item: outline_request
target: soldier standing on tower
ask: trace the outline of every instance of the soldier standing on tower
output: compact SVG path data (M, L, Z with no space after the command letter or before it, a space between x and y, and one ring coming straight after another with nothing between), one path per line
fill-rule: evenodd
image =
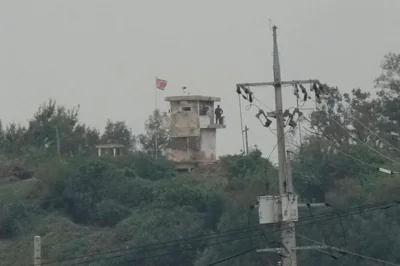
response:
M216 122L218 124L222 124L222 118L221 120L223 112L223 111L220 107L220 106L219 104L215 110Z

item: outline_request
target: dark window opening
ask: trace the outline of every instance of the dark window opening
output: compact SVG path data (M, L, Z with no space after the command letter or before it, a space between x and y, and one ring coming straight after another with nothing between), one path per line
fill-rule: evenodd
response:
M188 147L187 138L183 137L178 137L176 138L171 138L168 144L168 147L172 149L186 151Z
M206 116L210 108L209 106L204 105L200 105L199 115L202 116Z
M185 112L190 111L191 111L191 107L182 107L182 111L187 111Z
M204 116L213 114L212 113L212 103L208 102L199 102L199 115Z

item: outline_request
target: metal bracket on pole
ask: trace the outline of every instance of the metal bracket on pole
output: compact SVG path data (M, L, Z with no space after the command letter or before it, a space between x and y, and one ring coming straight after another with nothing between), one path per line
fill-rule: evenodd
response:
M273 86L277 85L277 83L275 82L255 82L251 83L239 83L235 85L238 87L247 87L252 86L250 87L269 86ZM315 79L311 79L309 80L299 80L285 81L281 81L279 84L282 85L286 85L303 84L307 84L314 83L321 84L319 80Z
M261 249L256 249L256 252L270 252L277 253L281 253L283 249L281 248L265 248Z
M267 117L276 118L276 113L274 112L267 112L266 116L267 114Z
M329 247L325 245L317 245L313 246L298 246L293 248L293 250L314 250L329 249Z
M277 39L276 26L273 26L273 70L274 82L238 83L236 86L236 91L239 95L242 90L249 92L248 87L267 86L273 86L275 90L275 112L268 113L268 116L276 119L276 131L278 155L279 162L278 166L279 172L279 190L280 196L263 196L259 197L259 220L260 224L280 223L282 231L281 237L282 241L281 243L284 248L272 248L258 249L257 252L276 252L280 254L282 258L281 264L284 266L297 266L297 260L296 249L321 249L321 246L305 247L296 247L295 223L298 219L298 196L294 194L292 175L289 160L286 160L285 143L285 117L290 117L289 121L294 123L288 125L295 127L294 121L292 119L295 113L291 114L287 111L283 113L282 92L282 85L291 85L298 89L298 84L304 95L304 102L309 98L308 93L302 84L311 84L322 91L322 84L316 79L303 80L281 81L281 77ZM315 206L315 204L305 204L299 207L308 207ZM319 99L320 92L315 89L316 96ZM325 204L320 204L317 206L325 206ZM300 112L297 110L299 117ZM270 123L265 125L268 127Z

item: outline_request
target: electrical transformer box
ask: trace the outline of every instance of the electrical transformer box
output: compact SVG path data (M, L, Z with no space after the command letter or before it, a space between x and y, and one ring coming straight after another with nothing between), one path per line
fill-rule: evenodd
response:
M287 195L282 195L281 198L282 221L292 222L297 221L298 221L298 196L294 194L285 194Z
M287 194L280 196L270 196L272 195L262 196L258 197L259 205L259 224L269 224L283 222L293 222L298 221L298 196L293 194Z
M259 205L259 223L262 224L266 224L277 223L281 221L281 197L279 196L272 196L268 195L266 196L262 196L258 197Z

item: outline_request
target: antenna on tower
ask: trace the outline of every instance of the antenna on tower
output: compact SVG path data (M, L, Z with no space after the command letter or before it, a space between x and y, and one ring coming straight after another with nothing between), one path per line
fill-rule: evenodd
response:
M187 88L188 87L184 86L183 85L182 90L183 95L189 95L189 91L188 93Z

